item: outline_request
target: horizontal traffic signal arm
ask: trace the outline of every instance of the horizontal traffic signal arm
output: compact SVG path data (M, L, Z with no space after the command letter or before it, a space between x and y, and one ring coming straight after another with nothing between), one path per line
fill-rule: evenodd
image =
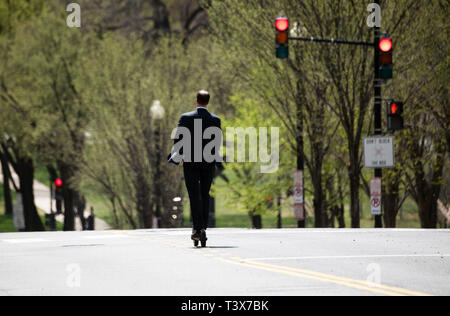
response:
M308 37L289 36L289 40L294 40L307 41L316 42L329 43L342 44L355 45L370 46L374 47L376 43L372 42L360 41L354 41L341 39L329 38Z

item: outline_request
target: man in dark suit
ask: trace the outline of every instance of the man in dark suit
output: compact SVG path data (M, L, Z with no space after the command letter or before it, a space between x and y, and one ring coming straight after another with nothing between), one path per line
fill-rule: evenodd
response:
M191 239L197 242L201 241L203 248L206 244L206 231L208 222L210 199L209 193L215 173L216 164L221 164L221 160L219 151L222 140L221 121L219 117L206 110L210 100L210 94L206 91L202 90L197 93L197 108L195 111L183 114L179 120L177 131L183 134L183 142L184 146L176 150L176 146L174 146L169 162L176 163L183 159L184 177L190 200L191 214L193 222L193 230ZM176 136L174 144L178 142Z

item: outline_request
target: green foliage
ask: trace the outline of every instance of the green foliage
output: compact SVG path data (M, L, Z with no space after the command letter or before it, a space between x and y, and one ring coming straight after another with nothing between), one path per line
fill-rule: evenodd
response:
M309 43L291 41L291 58L281 62L275 58L273 20L282 11L290 17L292 31L297 35L342 38L369 41L373 40L373 31L367 27L361 12L366 12L366 4L349 1L304 1L300 2L284 1L271 2L251 0L246 2L231 0L208 2L208 12L213 29L225 53L222 59L234 69L240 85L235 84L237 91L248 90L248 98L263 98L259 108L270 108L286 128L283 139L291 145L291 151L282 152L294 161L295 142L299 132L296 128L297 118L304 118L305 161L310 175L307 179L306 189L313 185L314 200L321 199L320 191L326 189L327 193L325 207L343 203L343 198L336 198L348 194L348 190L341 190L346 181L353 194L350 202L352 214L352 225L359 226L359 192L361 183L368 195L368 181L373 171L362 170L362 137L373 133L371 106L373 85L372 50L366 47ZM388 31L394 42L395 79L388 84L385 95L394 95L402 100L407 100L407 121L420 125L396 135L398 169L385 172L384 188L388 194L394 180L401 180L393 194L404 193L396 200L397 211L408 194L424 184L401 177L406 170L414 174L423 163L425 170L432 170L437 177L442 173L441 163L448 164L448 157L441 149L449 129L448 98L448 61L448 40L448 23L444 18L449 8L440 1L422 2L405 1L382 2L383 29ZM414 144L427 144L424 148L417 150L405 146L410 140ZM409 30L411 24L418 24L421 31L412 34ZM403 167L414 160L420 161L419 165L410 164L407 170ZM440 191L440 185L434 189Z
M227 186L215 187L215 194L226 198L228 208L239 209L245 212L250 212L256 215L265 214L268 209L269 202L273 205L272 210L276 212L277 208L273 203L276 197L283 195L289 188L291 180L291 168L292 162L289 161L287 155L281 155L279 165L276 172L272 173L262 173L261 168L262 162L252 162L238 163L232 162L225 165L228 179ZM239 93L231 98L231 103L234 105L236 113L233 119L223 121L224 138L227 139L227 127L242 127L244 130L248 128L255 128L257 137L255 138L258 143L253 149L261 150L259 143L259 128L267 128L268 134L267 139L271 140L271 127L280 128L280 134L284 133L283 126L276 116L271 115L270 109L261 106L264 100L254 100L247 98L243 93ZM246 136L245 150L246 154L246 161L249 161L250 141L250 137ZM288 146L285 142L280 142L280 152L284 152ZM238 159L236 151L240 142L236 142L234 155L235 153L234 162ZM271 142L269 141L267 149L270 155ZM229 155L225 149L225 155ZM227 160L231 158L227 156Z
M9 217L4 215L0 215L0 233L13 232L17 232L17 230L14 226L12 217Z

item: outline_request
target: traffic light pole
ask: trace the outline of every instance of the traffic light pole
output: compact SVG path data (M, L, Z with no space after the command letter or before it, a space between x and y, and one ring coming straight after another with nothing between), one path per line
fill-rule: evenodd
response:
M297 129L298 133L297 138L297 170L301 170L304 175L304 161L303 156L304 152L303 131L303 117L301 114L301 108L297 108ZM303 205L303 212L304 216L302 220L298 220L297 223L297 227L300 228L305 228L306 226L306 210ZM304 199L304 187L303 189L303 201Z
M374 27L374 76L374 131L375 135L382 135L382 125L381 108L382 104L381 87L381 81L379 73L380 63L380 51L376 48L379 46L380 38L380 27ZM382 219L382 215L375 215L375 228L383 228ZM377 167L374 171L374 177L382 179L382 169ZM381 1L377 0L375 2L378 6Z

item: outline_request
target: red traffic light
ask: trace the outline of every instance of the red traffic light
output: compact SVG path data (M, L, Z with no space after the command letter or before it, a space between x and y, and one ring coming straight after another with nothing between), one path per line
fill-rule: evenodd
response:
M62 180L58 178L58 179L55 180L55 186L57 187L61 187L63 185L63 181Z
M381 51L386 53L391 51L391 50L393 46L391 39L387 38L383 38L379 43L379 48Z
M391 109L391 114L396 114L398 110L398 107L396 103L393 103L390 105Z
M289 21L288 19L284 17L279 17L281 18L276 19L275 24L275 26L278 31L282 32L286 31L289 27Z

